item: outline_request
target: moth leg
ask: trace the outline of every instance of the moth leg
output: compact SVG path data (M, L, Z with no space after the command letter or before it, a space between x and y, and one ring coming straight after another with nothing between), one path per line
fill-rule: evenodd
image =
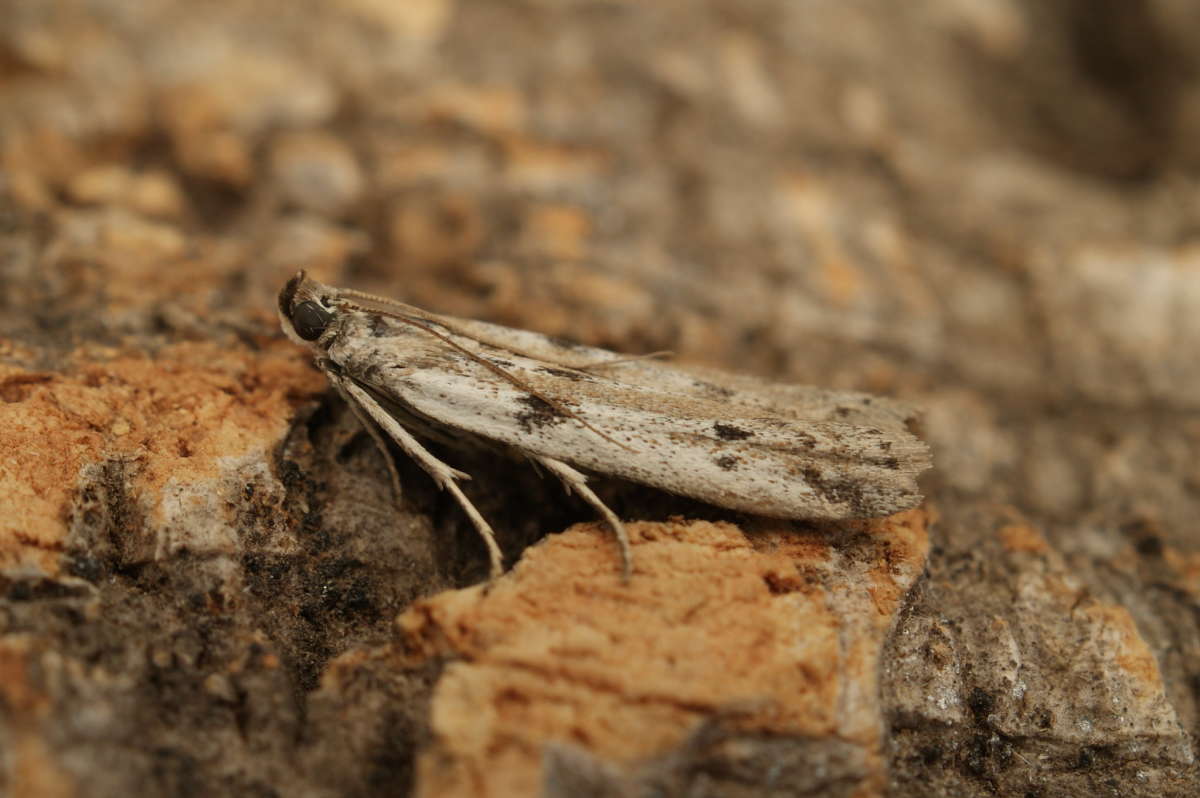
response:
M439 487L450 492L466 513L483 539L489 554L491 578L497 578L502 572L502 555L491 527L463 493L457 484L457 479L470 479L469 475L448 466L433 455L365 391L350 380L338 378L339 387L375 422L414 460L431 476Z
M396 497L402 496L401 483L395 462L377 423L370 418L359 404L341 385L339 380L331 378L332 383L350 408L362 427L368 432L374 441L383 457L388 469Z
M539 455L530 455L531 459L536 463L540 464L560 479L568 493L574 493L582 498L600 513L615 533L620 551L622 563L622 576L625 581L629 581L632 571L632 559L631 546L625 527L620 520L586 484L586 476L565 463L551 458Z

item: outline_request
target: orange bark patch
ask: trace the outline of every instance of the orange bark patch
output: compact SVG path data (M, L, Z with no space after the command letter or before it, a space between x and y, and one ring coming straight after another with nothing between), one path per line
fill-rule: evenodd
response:
M170 347L154 356L132 355L87 364L65 373L38 373L0 365L0 448L5 452L0 464L0 567L32 567L54 576L67 531L64 515L83 466L111 458L135 459L140 466L137 491L158 492L167 480L195 481L216 474L218 458L269 449L285 431L297 403L323 388L324 379L307 365L303 354L281 340L258 352L224 349L213 344L187 343Z
M1003 526L997 531L1004 548L1011 552L1026 552L1036 554L1046 554L1049 550L1049 546L1042 534L1027 523L1019 523Z
M16 634L0 639L0 705L4 708L7 750L11 752L6 771L8 794L52 798L69 798L77 793L76 785L49 750L42 725L51 708L52 700L43 687L30 678L35 663L45 653L39 643L30 635Z
M629 523L636 568L631 584L621 584L611 535L600 524L579 525L528 550L514 571L491 586L445 593L415 604L398 620L406 649L415 660L453 658L436 689L431 713L436 742L419 760L419 795L535 795L541 778L541 753L544 743L563 740L615 761L634 762L672 751L705 719L734 709L739 725L771 732L854 740L882 773L877 692L878 654L902 594L921 571L927 549L921 512L914 511L874 524L868 550L882 562L901 550L910 559L875 569L860 559L841 564L836 547L817 541L815 534L781 530L750 543L735 525L703 522Z
M1103 641L1106 652L1132 681L1136 692L1143 693L1162 690L1162 680L1157 661L1145 639L1141 636L1131 615L1125 607L1104 603L1096 603L1087 609L1088 616L1102 627L1099 637Z

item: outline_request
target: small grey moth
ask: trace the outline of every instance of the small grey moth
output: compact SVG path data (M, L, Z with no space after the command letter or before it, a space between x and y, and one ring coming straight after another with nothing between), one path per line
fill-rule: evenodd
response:
M776 383L709 370L692 369L563 342L538 333L431 313L387 298L321 284L299 272L279 294L279 315L287 337L311 349L319 366L384 452L393 483L400 483L384 439L390 438L460 504L487 545L492 577L501 573L502 557L492 529L457 485L470 476L445 464L427 450L420 439L491 446L539 464L596 509L615 533L626 578L632 571L630 544L621 520L588 488L586 472L615 476L732 509L776 518L828 520L882 516L915 506L921 499L915 478L932 464L927 446L906 429L915 411L904 403L866 394Z

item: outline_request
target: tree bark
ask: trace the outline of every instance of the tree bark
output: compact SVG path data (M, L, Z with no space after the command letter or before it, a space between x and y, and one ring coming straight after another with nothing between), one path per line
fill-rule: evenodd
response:
M11 0L0 10L0 472L0 784L9 796L224 795L1196 795L1200 634L1200 262L1195 245L1200 129L1195 12L1188 3L800 3L783 0L689 4L422 2L47 4ZM902 397L919 405L935 457L924 507L888 518L830 524L766 522L605 479L595 487L630 525L638 573L622 586L612 542L587 506L533 472L487 455L445 453L498 533L511 571L485 588L486 556L468 521L414 464L399 460L401 495L395 495L381 451L275 322L275 292L300 267L322 281L390 295L432 310L518 326L630 353L670 350L678 361Z

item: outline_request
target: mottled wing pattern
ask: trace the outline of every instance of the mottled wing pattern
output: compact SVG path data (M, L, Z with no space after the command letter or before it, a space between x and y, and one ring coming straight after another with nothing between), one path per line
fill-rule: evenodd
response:
M432 315L448 328L481 343L565 368L583 369L595 374L610 376L624 383L648 386L661 392L753 406L787 418L833 421L901 430L917 416L916 410L906 402L854 391L842 391L806 385L779 383L754 377L695 367L685 367L656 360L630 360L628 356L531 332L475 320ZM616 361L615 365L606 369L601 366L606 361Z
M560 343L534 333L479 322L428 315L409 321L354 311L342 313L328 356L349 376L375 393L387 396L417 429L462 431L518 451L544 455L584 469L620 477L730 508L776 517L829 519L883 515L915 505L920 499L914 478L930 463L926 446L902 427L912 412L903 404L868 396L799 386L778 386L748 378L685 370L657 362L628 361L605 368L601 363L625 357L605 350Z

